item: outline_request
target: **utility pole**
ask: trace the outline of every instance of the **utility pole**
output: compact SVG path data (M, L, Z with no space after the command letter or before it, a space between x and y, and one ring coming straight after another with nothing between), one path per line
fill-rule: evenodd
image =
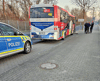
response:
M94 19L94 15L95 7L93 7L93 17Z
M95 20L95 7L91 8L92 11L93 9L92 14L92 20Z
M3 15L5 15L5 1L3 0Z
M85 14L85 7L84 0L83 1L83 19L85 20L84 16ZM84 25L84 21L83 24L82 29L83 31ZM81 23L80 24L81 26Z
M83 20L84 18L84 9L85 3L84 5L84 0L83 1Z

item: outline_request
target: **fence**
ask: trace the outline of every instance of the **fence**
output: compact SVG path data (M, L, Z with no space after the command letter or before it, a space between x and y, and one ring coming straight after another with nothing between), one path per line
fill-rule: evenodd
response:
M3 22L8 24L24 32L29 32L30 30L29 21L23 21L11 20L0 20L0 22ZM81 30L82 30L82 25L77 25L75 29L76 31Z
M26 32L30 31L29 21L23 21L11 20L0 20L0 22L2 22L10 25L16 28L21 31Z
M75 28L76 31L82 30L82 28L85 28L81 25L77 25Z

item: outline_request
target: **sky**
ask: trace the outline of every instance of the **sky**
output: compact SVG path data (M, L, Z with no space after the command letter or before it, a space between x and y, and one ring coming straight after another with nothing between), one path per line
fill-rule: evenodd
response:
M65 8L66 5L69 6L70 10L73 8L80 8L74 4L72 4L71 0L58 0L58 4L57 5L63 8ZM87 14L88 17L92 17L91 12L92 11L88 11ZM96 16L96 20L100 19L99 18L97 14ZM100 12L97 11L94 13L98 14ZM99 1L99 0L98 0L98 1ZM100 2L99 2L99 3L100 3Z
M69 6L70 9L77 7L78 6L73 5L71 1L72 0L59 0L58 1L57 5L63 8L65 8L66 5ZM41 0L41 3L43 3L43 0ZM31 0L34 1L36 0ZM57 1L57 0L56 0L56 1Z
M78 6L72 4L71 0L58 0L58 4L56 4L63 8L67 5L68 7L69 5L70 11L73 7L74 8Z

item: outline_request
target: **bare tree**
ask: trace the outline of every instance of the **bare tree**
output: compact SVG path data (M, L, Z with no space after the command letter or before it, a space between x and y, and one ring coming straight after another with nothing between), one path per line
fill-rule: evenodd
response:
M5 4L4 7L5 7L5 13L6 13L6 15L9 15L9 16L6 17L12 17L12 18L17 18L18 19L20 17L20 13L23 13L23 15L22 15L24 19L28 19L28 11L29 11L29 6L31 6L32 4L31 0L10 0L11 3L9 3L9 0L4 0L5 1ZM3 10L2 11L3 11ZM3 13L3 12L2 12ZM9 14L10 14L10 15Z
M33 5L32 4L31 0L20 0L19 2L19 6L22 10L24 14L23 14L26 20L28 18L28 14L29 6Z
M69 6L66 5L65 8L65 10L70 11Z
M44 4L48 4L51 0L44 0Z
M81 9L77 8L73 8L71 11L72 16L73 15L77 18L82 18L82 16L83 14Z
M36 4L39 4L41 0L36 0Z
M53 3L53 4L58 2L58 0L44 0L43 3L46 4Z
M97 0L71 0L73 3L74 4L80 7L83 11L83 19L85 15L84 14L86 13L86 9L87 10L94 5L95 2L96 4Z
M13 18L17 19L15 18L19 19L20 17L21 16L21 18L25 19L29 19L28 18L29 7L33 4L32 3L38 4L42 1L46 4L50 3L57 2L57 0L0 0L2 3L1 9L0 10L0 14L6 13L4 14L6 14L6 17ZM3 18L2 15L1 17ZM21 13L22 15L20 15ZM3 6L3 4L4 4L4 5Z

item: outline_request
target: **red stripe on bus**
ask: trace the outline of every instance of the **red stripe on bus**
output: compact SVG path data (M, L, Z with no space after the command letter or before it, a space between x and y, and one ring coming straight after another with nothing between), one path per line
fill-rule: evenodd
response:
M54 26L58 26L58 13L57 12L58 6L55 5L54 8Z
M59 39L58 37L58 40L62 39L63 37L62 35Z
M66 35L69 35L69 29L67 29L67 31Z
M32 7L29 7L29 19L30 17L30 8Z

